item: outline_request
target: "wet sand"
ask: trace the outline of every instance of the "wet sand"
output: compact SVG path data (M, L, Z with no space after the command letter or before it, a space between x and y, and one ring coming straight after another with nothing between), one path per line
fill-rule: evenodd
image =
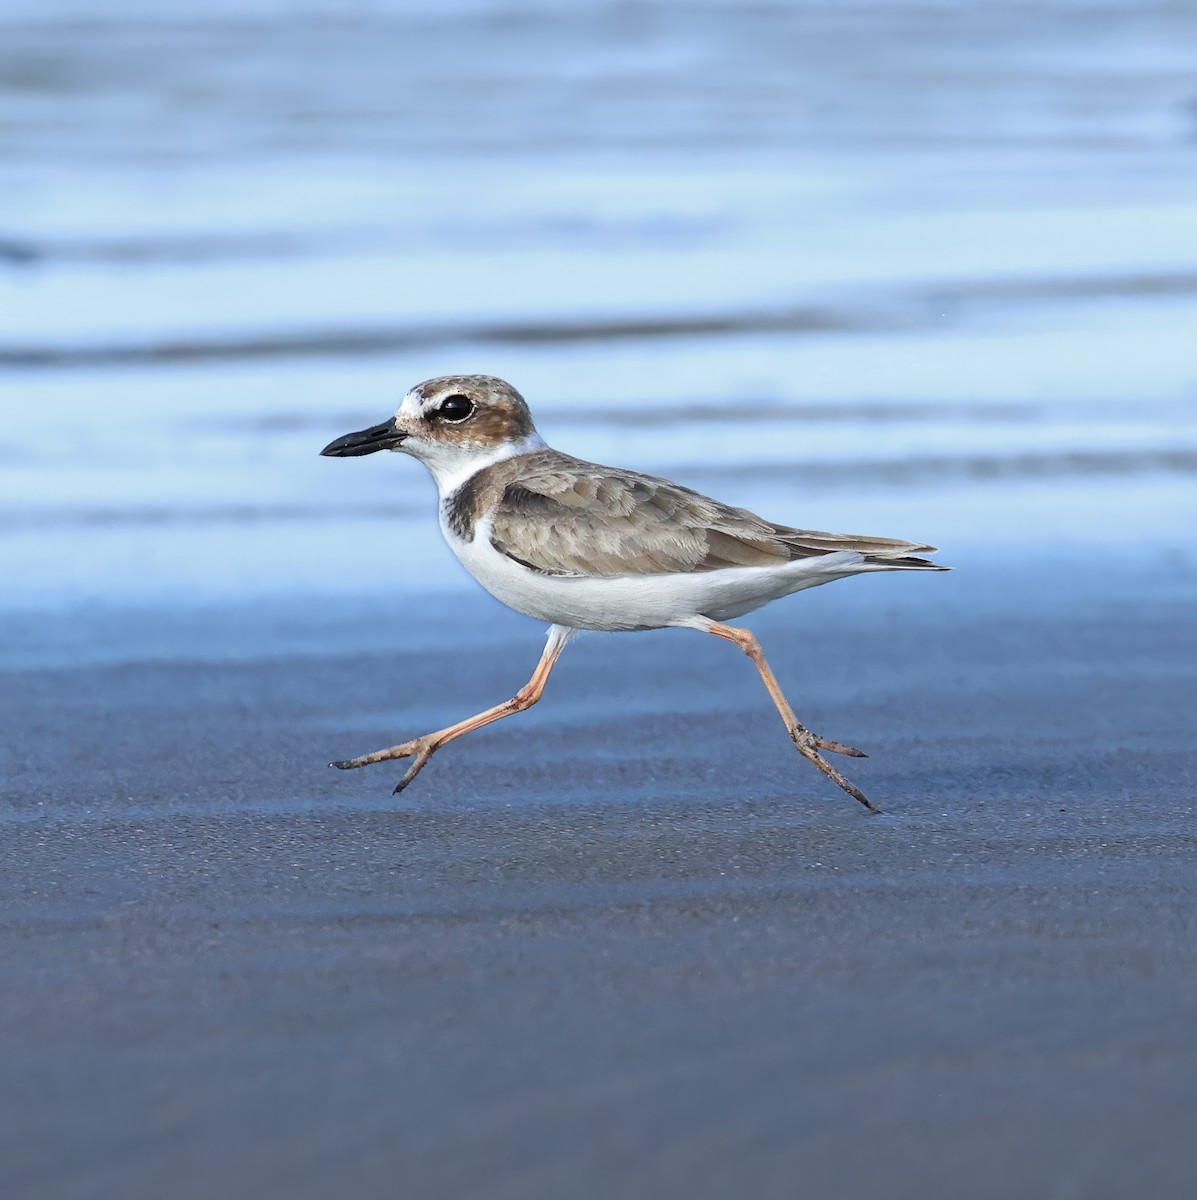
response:
M74 637L109 648L111 661L74 666L45 649L66 634L39 617L14 628L45 662L3 672L3 1111L0 1168L6 1197L612 1196L1187 1197L1197 1162L1197 879L1191 702L1195 654L1193 569L1173 555L1102 588L1100 568L1046 579L996 566L929 580L854 581L775 607L755 622L798 708L814 727L871 751L852 775L887 811L871 818L794 757L749 665L722 645L683 633L584 639L568 653L541 708L446 751L400 799L388 796L396 771L327 772L327 759L380 745L509 694L538 653L538 629L465 595L406 608L424 643L408 649L387 603L164 614L76 614Z

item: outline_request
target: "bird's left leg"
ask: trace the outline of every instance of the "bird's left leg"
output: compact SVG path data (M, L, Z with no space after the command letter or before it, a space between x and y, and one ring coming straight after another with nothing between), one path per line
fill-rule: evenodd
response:
M690 626L712 634L736 644L755 664L799 752L850 795L872 812L880 812L865 795L833 766L823 758L819 751L824 750L856 757L867 757L863 752L846 745L823 738L806 729L797 719L767 661L758 640L751 631L702 618L686 623Z
M393 747L330 764L341 769L351 769L393 759L412 758L413 762L394 790L397 795L414 779L435 752L453 740L505 717L525 710L539 701L555 664L576 630L564 626L552 625L544 651L529 681L509 700L445 728Z

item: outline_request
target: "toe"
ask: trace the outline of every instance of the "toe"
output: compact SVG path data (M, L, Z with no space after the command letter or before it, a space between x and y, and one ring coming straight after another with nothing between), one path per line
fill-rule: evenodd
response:
M864 752L851 746L824 738L819 737L815 740L820 749L839 754L859 758L866 758L869 756Z

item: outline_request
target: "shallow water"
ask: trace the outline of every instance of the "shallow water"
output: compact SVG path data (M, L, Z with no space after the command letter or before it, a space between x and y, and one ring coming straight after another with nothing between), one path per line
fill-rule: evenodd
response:
M482 370L508 376L527 394L550 441L583 456L668 473L792 524L930 539L954 551L1149 542L1188 552L1197 515L1197 362L1190 333L1197 324L1197 140L1191 105L1197 22L1184 6L866 4L847 6L530 4L307 6L299 16L245 0L182 16L170 5L126 2L104 10L59 0L6 5L0 20L4 127L0 132L0 560L8 564L0 604L16 609L93 600L115 603L467 586L434 537L427 481L406 461L326 462L314 456L327 439L391 412L408 384L443 371ZM342 567L324 566L331 539Z

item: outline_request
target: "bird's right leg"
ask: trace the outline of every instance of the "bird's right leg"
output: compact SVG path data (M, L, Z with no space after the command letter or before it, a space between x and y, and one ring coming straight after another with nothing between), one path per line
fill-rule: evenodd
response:
M330 764L340 769L352 769L395 759L412 758L413 762L394 790L396 795L411 783L434 753L448 743L505 717L525 710L539 701L555 664L575 631L567 627L554 625L550 629L545 649L530 679L511 699L450 726L399 745Z
M827 739L813 733L798 721L767 661L758 640L752 632L746 629L727 625L704 618L699 618L688 626L716 635L737 645L755 664L782 718L799 753L870 811L879 812L875 805L835 767L818 752L824 750L855 757L867 757L864 753L850 746Z

